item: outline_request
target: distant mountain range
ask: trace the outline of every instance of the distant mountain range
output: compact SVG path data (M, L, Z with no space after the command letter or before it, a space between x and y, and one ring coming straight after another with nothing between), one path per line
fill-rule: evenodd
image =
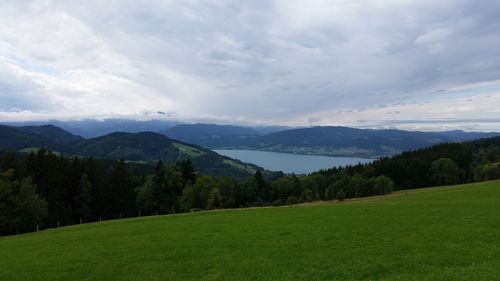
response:
M60 128L50 125L43 126L30 126L20 127L0 126L0 150L9 150L27 152L33 149L43 147L58 152L70 155L87 156L103 159L123 159L131 162L153 164L160 160L166 163L172 163L179 160L191 159L196 170L204 174L219 176L230 176L241 178L251 175L260 167L219 155L211 150L172 139L160 134L151 132L131 133L116 132L95 138L86 139L72 134Z
M139 120L123 119L106 119L102 120L88 119L89 120L65 121L54 120L46 121L10 122L1 122L3 125L19 127L37 127L49 124L63 129L75 135L79 135L85 138L90 138L97 137L116 132L126 132L130 133L147 132L163 132L177 125L184 129L189 129L186 127L194 126L196 130L200 130L206 133L222 133L227 130L228 131L237 130L240 134L246 131L251 133L261 135L289 129L291 127L279 126L257 126L251 127L224 125L200 124L181 124L180 122L172 120L147 120L143 121ZM207 129L202 128L206 125Z
M37 127L49 124L61 128L74 135L78 135L87 138L97 137L116 132L122 132L135 133L148 131L155 132L160 131L178 124L180 122L165 120L153 120L143 121L124 119L108 119L102 120L88 119L90 120L66 121L61 121L57 120L45 121L17 122L2 122L3 125L19 127Z
M262 134L251 128L243 128L235 126L226 126L203 124L185 124L171 127L160 132L168 136L205 147L213 149L244 149L331 156L342 156L375 157L394 155L407 150L412 150L440 143L451 142L459 142L489 137L500 136L500 133L465 132L461 131L429 132L407 131L390 129L390 130L359 129L344 127L315 127L283 130L267 134Z
M259 126L249 127L230 125L200 124L180 124L174 121L155 120L147 121L141 121L121 119L109 119L101 121L94 120L74 121L50 121L55 125L60 125L61 128L41 126L41 122L17 123L10 123L10 125L24 126L18 130L34 133L45 137L45 142L55 142L61 146L65 140L81 141L85 138L98 138L116 132L136 133L146 131L156 132L173 139L211 149L245 149L317 155L338 156L375 157L392 155L405 151L447 142L458 142L490 137L500 136L500 133L465 132L461 131L429 132L407 131L390 129L386 130L361 129L329 126L322 127L292 128L281 126ZM64 129L65 133L58 131Z
M180 125L177 125L158 132L170 137L209 148L234 147L238 147L244 144L252 142L262 135L260 132L253 128L225 125L203 124L184 124Z

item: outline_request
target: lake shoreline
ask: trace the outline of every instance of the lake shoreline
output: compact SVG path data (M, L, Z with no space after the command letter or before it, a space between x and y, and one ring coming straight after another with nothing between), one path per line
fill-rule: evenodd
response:
M351 153L333 152L327 152L311 149L313 150L305 150L299 151L291 149L281 149L275 150L264 147L265 148L243 147L216 147L218 148L211 147L207 147L213 151L220 150L224 150L222 151L231 150L259 151L269 152L290 154L303 155L320 156L333 157L343 157L364 158L374 160L385 157L396 155L402 152L402 151L397 152L393 152L385 154L376 154L355 152Z
M372 158L338 156L312 155L280 152L270 151L242 149L214 149L212 150L222 155L236 159L240 161L257 165L271 171L281 171L285 173L303 174L307 174L321 170L326 169L351 165L355 165L361 163L368 163L376 160Z

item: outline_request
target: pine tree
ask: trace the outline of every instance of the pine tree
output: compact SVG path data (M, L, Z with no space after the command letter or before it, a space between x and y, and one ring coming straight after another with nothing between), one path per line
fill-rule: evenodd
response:
M163 163L160 159L155 168L155 173L152 180L151 189L148 200L149 204L148 205L151 212L156 213L160 212L161 203L165 200L165 196L162 191L163 191L163 185L165 174Z
M116 165L112 175L111 184L111 192L112 208L116 213L119 219L120 218L128 213L133 205L133 200L134 194L132 189L128 172L127 165L124 160L120 160Z
M186 160L181 162L180 165L182 175L185 182L186 183L191 182L191 184L194 184L196 181L196 177L192 163L190 159L188 159Z
M23 179L20 184L19 193L19 197L18 201L21 214L21 218L22 224L27 231L34 230L38 230L38 228L43 226L45 220L48 216L47 201L46 201L38 195L36 185L33 184L32 179L28 177Z
M18 228L21 221L21 217L19 213L17 189L13 182L14 170L9 170L0 174L0 234L10 234L15 233Z
M83 174L81 177L78 188L78 194L75 200L76 209L76 213L79 218L81 222L85 222L91 217L92 195L92 186L88 178L87 174Z
M2 156L2 158L0 166L0 171L7 171L11 169L12 169L14 174L14 178L18 179L20 172L21 174L21 166L17 158L16 153L11 151L6 151Z

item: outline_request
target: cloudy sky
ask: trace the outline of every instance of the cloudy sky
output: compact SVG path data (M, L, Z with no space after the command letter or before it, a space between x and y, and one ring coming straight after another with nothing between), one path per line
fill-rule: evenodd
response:
M459 128L474 131L500 129L500 1L424 0L339 0L227 1L164 1L4 1L0 1L0 121L99 118L118 117L144 119L157 118L224 123L306 125L341 125L361 127L393 127L405 129L435 130Z

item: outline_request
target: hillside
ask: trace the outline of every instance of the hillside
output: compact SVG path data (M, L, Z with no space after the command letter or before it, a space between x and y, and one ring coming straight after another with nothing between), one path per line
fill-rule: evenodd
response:
M389 196L336 204L316 204L285 208L265 208L150 217L102 222L49 230L38 233L0 238L0 279L6 280L401 280L496 280L500 273L498 252L500 181L400 192Z
M8 149L13 150L20 150L25 148L38 147L44 147L55 150L61 148L64 150L68 149L65 146L43 135L38 134L12 127L0 125L0 150Z
M269 133L263 133L255 128L249 128L234 126L225 126L209 124L186 124L175 126L160 132L170 137L213 149L244 149L331 156L342 156L375 157L394 155L406 151L448 142L459 142L490 137L499 136L500 133L467 132L461 131L427 132L395 130L396 129L386 130L360 129L344 127L328 127L330 126L290 129L284 129Z
M331 156L378 157L398 154L404 151L411 150L447 142L459 142L492 137L500 135L500 133L470 132L459 131L427 132L395 130L380 130L325 126L321 127L297 128L293 129L282 126L263 126L247 127L234 125L198 124L177 124L173 122L157 120L145 121L138 121L122 119L109 119L101 121L94 120L74 121L50 121L57 126L49 125L37 126L44 123L14 123L19 130L44 136L59 144L64 144L81 139L78 135L94 138L117 132L137 133L146 131L157 132L173 139L211 149L244 149Z
M172 163L179 160L191 159L196 170L203 174L218 176L229 176L239 178L244 178L254 173L259 167L226 157L204 148L171 139L163 135L155 133L114 133L95 138L85 139L53 126L29 127L18 127L0 126L0 150L10 150L19 151L34 148L44 147L51 150L70 155L89 156L103 159L124 160L140 163L155 164L159 159L166 163Z
M172 163L179 160L191 159L195 168L200 172L205 174L221 176L231 176L239 178L245 177L254 173L259 167L250 164L246 164L228 157L222 156L210 150L197 146L174 140L160 134L148 132L140 133L113 133L104 136L86 140L75 146L73 152L78 155L87 156L91 156L104 159L123 159L131 161L153 164L160 160L166 163Z
M498 136L500 133L468 133L460 131L442 132L427 132L392 130L375 130L359 129L343 127L314 127L310 128L296 129L283 131L262 136L254 142L248 145L248 148L260 150L308 154L315 154L335 156L353 156L376 157L399 154L404 151L426 147L441 143L471 140L484 137Z
M213 148L237 145L247 142L259 136L261 134L257 130L252 128L228 125L202 124L181 124L159 132L169 137L187 142L196 144L205 147Z
M146 120L146 121L126 119L120 119L115 118L111 119L98 120L92 119L60 121L59 120L41 121L13 122L0 122L3 124L8 126L25 127L39 127L47 125L51 125L65 130L75 135L79 135L86 138L92 138L106 135L115 132L124 132L135 133L147 131L160 131L179 123L174 121L162 120Z
M80 136L74 135L58 127L51 125L44 125L40 126L31 126L15 127L19 130L30 133L42 136L51 140L59 144L69 144L73 142L81 141L84 139Z

